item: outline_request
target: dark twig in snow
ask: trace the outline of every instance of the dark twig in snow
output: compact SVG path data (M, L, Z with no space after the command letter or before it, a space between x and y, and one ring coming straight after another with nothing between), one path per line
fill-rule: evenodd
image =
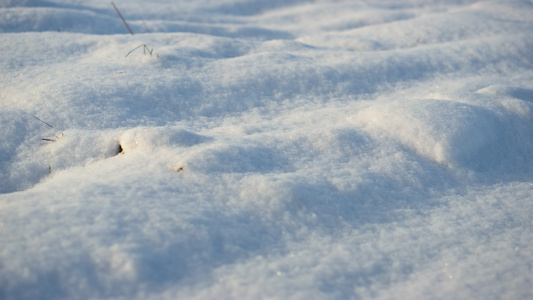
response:
M32 115L32 116L41 122L52 128L53 128L53 126L46 122L34 115Z
M111 3L114 8L121 19L129 32L132 35L134 35L132 31L128 25L124 18L112 0Z

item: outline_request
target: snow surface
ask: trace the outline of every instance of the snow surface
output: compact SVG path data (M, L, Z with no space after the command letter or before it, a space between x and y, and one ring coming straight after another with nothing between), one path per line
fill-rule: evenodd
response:
M51 0L47 1L1 0L0 5L0 263L0 299L533 299L533 2L500 0L326 1L198 0L114 1L134 33L130 35L109 1Z

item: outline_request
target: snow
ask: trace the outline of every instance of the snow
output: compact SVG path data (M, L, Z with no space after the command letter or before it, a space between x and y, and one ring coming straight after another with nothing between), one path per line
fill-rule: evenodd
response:
M533 2L494 0L313 1L201 0L114 1L134 33L130 35L109 1L0 1L0 129L0 299L533 299L533 139Z

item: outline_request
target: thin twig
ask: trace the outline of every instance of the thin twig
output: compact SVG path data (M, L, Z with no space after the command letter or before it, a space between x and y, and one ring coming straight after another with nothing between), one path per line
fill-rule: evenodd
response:
M34 115L32 115L32 116L41 122L47 125L52 128L53 128L53 126L46 122Z
M112 0L111 3L114 8L121 19L129 32L132 35L134 35L132 31L128 25L124 18Z

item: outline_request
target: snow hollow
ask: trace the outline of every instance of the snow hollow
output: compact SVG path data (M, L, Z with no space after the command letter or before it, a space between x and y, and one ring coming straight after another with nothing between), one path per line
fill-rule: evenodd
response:
M0 299L492 299L533 299L533 1L408 0L400 1L377 0L357 1L309 0L271 1L249 0L113 1L133 32L132 36L109 1L68 0L28 1L0 0Z

